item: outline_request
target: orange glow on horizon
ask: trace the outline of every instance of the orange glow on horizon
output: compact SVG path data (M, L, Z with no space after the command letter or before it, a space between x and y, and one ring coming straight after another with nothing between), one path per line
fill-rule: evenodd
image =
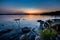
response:
M45 12L47 12L47 10L38 9L30 8L23 9L25 8L21 9L10 9L5 11L16 13L20 13L23 12L21 13L33 14L39 14Z
M34 10L28 10L24 12L28 13L40 13L40 11Z
M41 10L38 10L34 9L36 10L23 10L24 13L33 14L41 13L45 11Z
M24 9L16 9L17 12L21 12L25 13L32 14L42 13L46 11L46 10L37 9L31 8L24 8L26 9L22 8Z

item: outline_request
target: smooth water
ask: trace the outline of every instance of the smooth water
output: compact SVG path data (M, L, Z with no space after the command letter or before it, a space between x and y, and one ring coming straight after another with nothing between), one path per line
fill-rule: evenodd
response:
M15 20L13 19L20 19L20 25L19 23L20 27L39 27L39 22L38 24L37 20L43 20L44 21L50 19L57 19L55 18L59 19L60 17L60 16L48 16L36 15L0 15L0 25L1 23L11 26L13 24L15 24L15 22L17 26L18 26L18 25ZM9 23L12 22L14 23ZM9 24L10 24L11 25L9 25ZM14 26L15 25L13 25L13 26ZM16 27L16 28L17 28L17 27Z
M56 19L57 18L57 19L60 19L60 16L41 16L41 15L0 15L0 31L5 29L16 29L11 31L12 32L7 33L1 37L4 37L5 39L9 37L13 37L14 38L16 36L17 39L19 37L20 38L21 34L20 34L22 31L19 31L21 27L22 28L22 27L30 27L32 30L34 28L36 29L34 30L36 33L38 33L38 28L39 28L39 25L41 25L37 22L37 20L43 20L44 21L49 19ZM19 21L16 21L15 19L20 19ZM13 36L10 36L13 35ZM19 33L17 34L17 33ZM17 29L17 30L16 30ZM31 35L31 34L30 34ZM19 36L18 36L19 35ZM8 40L8 39L7 39Z

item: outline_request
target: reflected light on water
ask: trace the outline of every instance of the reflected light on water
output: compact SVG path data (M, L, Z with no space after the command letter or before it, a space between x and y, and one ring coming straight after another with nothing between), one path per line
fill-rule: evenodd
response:
M27 20L34 20L39 19L39 15L38 17L34 15L30 15L23 17Z
M44 20L52 18L49 16L45 16L37 15L28 15L23 17L23 18L27 20L33 20L31 21L38 20ZM55 17L51 17L53 18Z
M22 19L20 20L25 19L28 21L32 20L30 21L42 20L53 19L56 17L52 16L48 16L36 15L0 15L0 22L1 20L6 21L4 20L9 21L9 20L12 21L15 19ZM57 18L60 18L60 17L57 16Z

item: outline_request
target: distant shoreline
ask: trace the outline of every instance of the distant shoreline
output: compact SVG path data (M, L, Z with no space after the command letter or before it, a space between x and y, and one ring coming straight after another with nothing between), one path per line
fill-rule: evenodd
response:
M60 16L60 15L54 15L42 14L30 14L33 15L37 15L48 16ZM0 14L1 15L30 15L28 14Z
M0 13L0 15L43 15L54 16L55 15L56 16L60 16L60 11L54 11L56 12L51 12L39 13L32 14L31 12L31 14L27 13L13 13L9 14L11 13L7 14L9 13L2 14L4 13Z

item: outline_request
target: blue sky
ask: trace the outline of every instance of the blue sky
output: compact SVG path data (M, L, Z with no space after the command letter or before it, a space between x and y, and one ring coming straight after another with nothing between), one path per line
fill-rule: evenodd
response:
M0 6L1 4L0 8L3 9L15 9L13 10L18 9L22 9L27 8L25 9L29 8L30 9L31 8L43 10L60 10L60 0L0 0Z

